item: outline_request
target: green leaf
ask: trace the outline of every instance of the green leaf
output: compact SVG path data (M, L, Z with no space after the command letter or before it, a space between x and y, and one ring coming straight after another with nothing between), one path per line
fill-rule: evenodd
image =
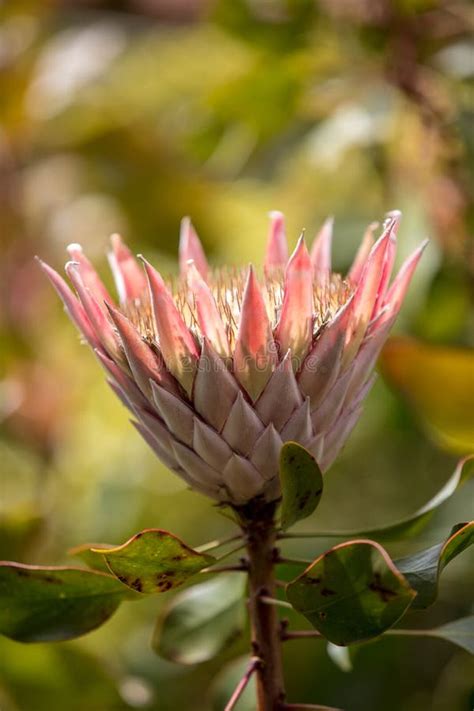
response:
M245 605L244 598L245 576L233 573L231 574L220 574L214 578L189 588L177 594L164 611L156 626L152 646L158 654L168 660L188 665L200 663L209 660L227 648L242 632L245 622Z
M474 543L474 521L464 524L460 524L452 529L450 537L443 543L436 545L412 555L393 561L399 571L403 573L412 588L417 591L417 595L412 604L414 609L424 609L435 602L437 595L440 575L447 564Z
M153 593L164 592L181 585L194 575L204 568L213 564L216 559L209 555L195 551L175 536L166 531L159 529L147 529L136 534L121 546L106 549L102 548L92 548L91 551L104 559L109 569L123 584L140 593Z
M323 487L323 480L321 472L315 459L305 448L294 442L287 442L282 447L280 457L280 477L282 493L281 525L283 529L287 529L299 520L303 519L312 514L318 505L322 495Z
M35 642L64 640L76 637L91 631L105 622L115 611L122 600L136 597L112 576L97 572L73 568L33 566L10 562L0 562L0 633L12 639L23 642Z
M464 649L474 655L474 615L462 618L441 626L430 631L430 636L446 640Z
M287 597L295 609L304 615L315 628L327 639L337 645L346 645L378 636L397 622L410 605L416 593L410 587L407 581L396 568L384 548L373 541L359 540L340 544L319 557L298 577L287 585Z

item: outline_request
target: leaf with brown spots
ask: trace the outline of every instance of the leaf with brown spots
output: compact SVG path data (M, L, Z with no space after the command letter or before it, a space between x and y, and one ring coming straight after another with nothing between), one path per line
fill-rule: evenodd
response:
M282 492L281 527L286 530L299 520L303 519L312 514L318 505L322 495L323 487L323 480L321 472L315 459L305 448L294 442L287 442L282 447L280 457L280 479Z
M109 569L121 583L137 592L146 594L164 592L181 585L202 569L211 565L215 562L215 557L195 551L171 533L160 529L147 529L136 534L121 546L110 548L92 548L91 552L101 557L106 563Z
M287 598L296 610L304 615L315 628L329 641L338 645L347 645L378 636L396 623L409 607L416 594L402 574L397 570L384 548L377 543L367 540L358 540L340 544L319 557L298 577L287 585Z
M445 566L458 555L469 547L474 544L474 520L468 523L459 524L452 529L450 536L446 541L414 554L394 561L397 568L405 576L412 588L417 591L417 595L412 604L414 609L424 609L435 602L438 590L439 579Z
M21 642L40 642L66 640L80 636L100 626L112 615L123 600L137 597L121 585L113 576L97 572L75 568L34 566L11 562L0 562L0 634Z

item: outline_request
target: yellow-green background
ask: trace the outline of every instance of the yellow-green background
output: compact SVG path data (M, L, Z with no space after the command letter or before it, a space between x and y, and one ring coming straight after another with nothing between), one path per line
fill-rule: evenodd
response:
M431 240L410 291L396 330L424 343L395 342L385 351L384 368L346 450L326 478L326 497L308 527L347 528L388 523L420 506L449 477L457 457L474 449L473 283L472 192L474 138L472 88L474 52L469 43L472 9L469 1L391 0L224 0L220 2L145 0L54 2L13 2L0 5L0 349L0 557L47 564L66 563L66 548L85 541L120 543L143 527L169 528L194 546L233 530L208 501L190 492L154 458L128 422L127 414L104 383L99 366L79 340L32 258L36 253L61 270L68 242L80 242L108 280L105 254L109 233L120 230L135 252L142 252L165 273L175 270L180 217L190 214L214 264L260 261L264 249L269 209L285 211L291 243L305 227L309 241L327 214L336 216L334 267L346 270L366 225L394 207L404 212L399 238L400 259L428 235ZM125 604L104 628L72 643L25 646L0 638L0 711L122 711L136 707L152 711L212 710L211 687L223 660L185 669L160 660L150 649L150 635L166 594L134 606ZM357 649L352 673L343 673L328 659L322 641L291 643L284 652L290 698L339 706L351 711L469 711L474 703L472 658L440 641L389 639ZM446 570L436 607L407 621L428 627L472 612L473 556L466 553ZM468 484L434 519L417 544L390 545L393 555L442 540L452 524L472 517L473 486ZM329 547L330 541L308 541L293 550L306 558ZM237 644L226 656L233 658L246 650Z

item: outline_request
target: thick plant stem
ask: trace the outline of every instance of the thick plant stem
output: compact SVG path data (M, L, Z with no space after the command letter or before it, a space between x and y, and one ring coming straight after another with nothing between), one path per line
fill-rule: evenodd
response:
M277 711L282 708L285 696L280 634L280 626L276 607L265 603L261 597L276 597L276 584L274 567L276 558L274 546L276 539L276 533L274 525L274 507L268 505L252 511L246 511L241 520L247 541L249 588L249 599L248 604L252 634L253 654L262 661L256 669L257 689L257 711Z

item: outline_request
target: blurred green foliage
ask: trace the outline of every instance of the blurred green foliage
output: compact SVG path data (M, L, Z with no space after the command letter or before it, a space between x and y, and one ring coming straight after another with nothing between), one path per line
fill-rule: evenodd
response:
M39 0L18 0L0 6L0 352L0 462L0 555L26 562L61 563L67 548L87 540L121 542L141 528L157 526L174 531L195 546L232 530L207 501L193 494L157 462L127 422L126 414L104 383L94 359L79 342L32 259L36 253L59 267L67 244L78 240L104 271L108 234L121 230L135 251L142 251L164 271L175 271L179 219L190 213L214 263L259 261L264 248L267 210L284 210L292 244L304 226L310 239L328 213L336 215L335 267L344 271L367 224L395 207L404 210L399 247L402 257L427 234L432 238L397 328L425 341L424 356L441 346L448 361L450 347L470 358L474 343L472 209L473 154L472 49L469 44L472 8L467 0L340 0L98 1L44 3ZM27 647L0 639L0 710L5 711L146 709L150 711L218 709L210 691L215 676L220 700L230 677L219 660L183 668L156 657L149 644L155 620L168 595L121 609L106 627L75 642ZM368 399L365 413L342 457L325 480L325 495L314 517L322 528L353 528L391 522L422 505L449 476L460 439L453 432L467 413L450 408L449 433L421 424L428 402L406 396L407 379L417 364L404 369L398 360L397 377L389 388L381 379ZM466 654L439 641L389 639L356 648L351 674L337 669L318 640L291 644L285 652L289 695L358 711L467 711L473 704L473 664ZM472 554L450 566L427 624L439 624L469 613L472 597ZM424 532L423 547L448 533L450 521L472 518L472 485L466 485L466 495L453 497ZM451 394L433 368L424 368L423 392L437 391L437 413ZM314 556L330 546L329 541L300 544L297 555ZM227 656L241 657L246 647L237 642ZM405 544L389 548L397 556L412 550Z

